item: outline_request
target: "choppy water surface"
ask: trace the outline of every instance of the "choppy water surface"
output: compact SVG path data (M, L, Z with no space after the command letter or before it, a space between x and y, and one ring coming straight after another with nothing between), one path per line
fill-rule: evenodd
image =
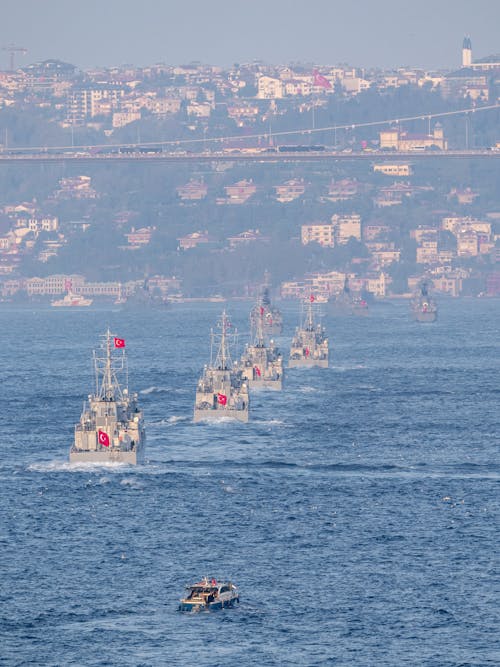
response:
M0 664L11 665L425 665L442 667L500 665L499 580L499 350L500 306L497 301L443 301L436 325L411 323L407 304L374 306L368 318L324 318L333 350L330 370L290 370L283 393L256 393L252 398L250 424L193 424L191 419L196 379L209 354L208 332L220 312L220 304L179 305L158 313L125 313L116 311L0 310L2 437L0 463ZM140 392L148 429L147 463L139 468L71 466L66 462L74 424L92 384L90 351L107 325L127 341L131 388ZM231 578L241 589L241 606L233 610L183 616L176 609L185 584L205 575ZM281 347L286 350L299 313L294 304L287 304ZM229 304L232 320L244 331L250 303Z

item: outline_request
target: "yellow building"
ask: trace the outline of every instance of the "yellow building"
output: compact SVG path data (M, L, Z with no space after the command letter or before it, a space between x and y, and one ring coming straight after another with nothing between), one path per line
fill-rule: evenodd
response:
M351 237L361 241L361 220L360 216L356 214L341 216L336 214L331 217L331 222L334 228L334 238L336 243L340 245L346 244Z
M399 151L403 152L408 151L414 151L435 148L443 150L447 150L447 142L444 138L443 128L439 122L435 124L433 134L410 134L406 132L401 132L398 128L379 132L380 142L380 148Z
M304 246L310 243L315 242L324 247L334 247L335 243L334 236L334 226L330 223L316 222L301 226L301 241Z
M283 98L284 94L284 83L279 79L267 76L262 76L258 78L257 87L258 91L257 98L262 99L276 99Z
M298 198L304 194L305 190L305 184L304 179L291 179L280 185L274 186L276 193L276 198L279 202L284 203L290 202Z

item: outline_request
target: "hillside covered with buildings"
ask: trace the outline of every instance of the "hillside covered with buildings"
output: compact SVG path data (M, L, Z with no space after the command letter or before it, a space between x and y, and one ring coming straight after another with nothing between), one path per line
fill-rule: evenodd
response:
M267 268L283 297L299 297L312 289L324 298L341 290L347 276L352 287L380 298L409 293L425 275L437 291L451 296L500 293L500 168L498 159L437 160L435 154L454 149L479 147L494 154L500 150L500 109L475 112L499 104L500 55L473 60L470 39L465 38L460 67L450 73L403 68L386 71L339 66L236 64L228 71L204 65L129 67L84 71L55 59L0 73L0 138L3 153L37 147L73 146L74 151L125 150L129 144L146 151L165 141L173 151L218 151L234 160L175 165L71 163L0 166L0 298L46 298L63 292L69 279L75 291L111 300L137 289L145 282L166 297L242 296L251 293ZM361 150L370 153L370 160L350 161L244 163L237 158L246 150L268 150L283 145L291 149L332 147L344 153ZM406 153L404 158L381 159L385 151ZM445 115L460 108L469 113ZM419 152L418 161L406 155ZM395 122L410 116L416 120Z

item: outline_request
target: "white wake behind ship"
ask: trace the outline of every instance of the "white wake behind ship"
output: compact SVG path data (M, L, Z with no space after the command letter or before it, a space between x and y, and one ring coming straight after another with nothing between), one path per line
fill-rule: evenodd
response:
M125 350L125 340L114 336L108 329L102 338L101 345L93 354L95 377L95 391L84 404L79 423L75 427L74 442L70 450L70 462L102 463L115 462L134 464L141 463L144 459L146 439L142 412L138 405L137 394L130 394L128 387L128 374ZM121 386L119 377L124 377L125 387Z
M210 364L205 367L197 385L194 412L194 422L219 420L223 417L247 423L249 415L249 393L248 384L237 365L232 362L229 350L229 332L230 324L226 313L224 310L219 324L220 334L216 334L211 330L211 347ZM215 361L213 355L217 339L219 340Z
M329 354L328 339L326 335L324 327L320 324L315 324L313 316L313 304L315 299L312 294L309 299L306 315L304 320L301 326L297 327L291 345L289 363L289 367L328 367L329 361Z

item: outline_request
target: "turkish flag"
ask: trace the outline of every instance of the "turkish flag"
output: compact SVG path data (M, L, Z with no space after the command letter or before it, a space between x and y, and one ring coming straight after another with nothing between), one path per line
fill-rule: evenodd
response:
M219 404L225 406L227 403L227 396L221 393L218 393L217 396L217 400Z
M315 299L314 295L311 294L310 297L310 301L311 303L315 301Z
M318 72L317 70L313 70L313 85L322 87L326 89L330 89L333 87L332 86L329 80Z
M256 366L254 366L255 371L258 377L261 377L261 370Z
M123 339L115 337L114 340L114 344L115 348L125 348L125 339Z
M72 282L70 279L66 279L64 285L64 287L65 291L70 292L72 289Z
M99 444L104 445L102 446L109 447L110 445L110 440L108 434L103 431L99 430L98 433L98 438Z
M260 315L263 316L265 311L264 309L265 308L261 306L260 309Z
M305 351L305 356L308 357L310 353L310 352L309 348L306 348Z

